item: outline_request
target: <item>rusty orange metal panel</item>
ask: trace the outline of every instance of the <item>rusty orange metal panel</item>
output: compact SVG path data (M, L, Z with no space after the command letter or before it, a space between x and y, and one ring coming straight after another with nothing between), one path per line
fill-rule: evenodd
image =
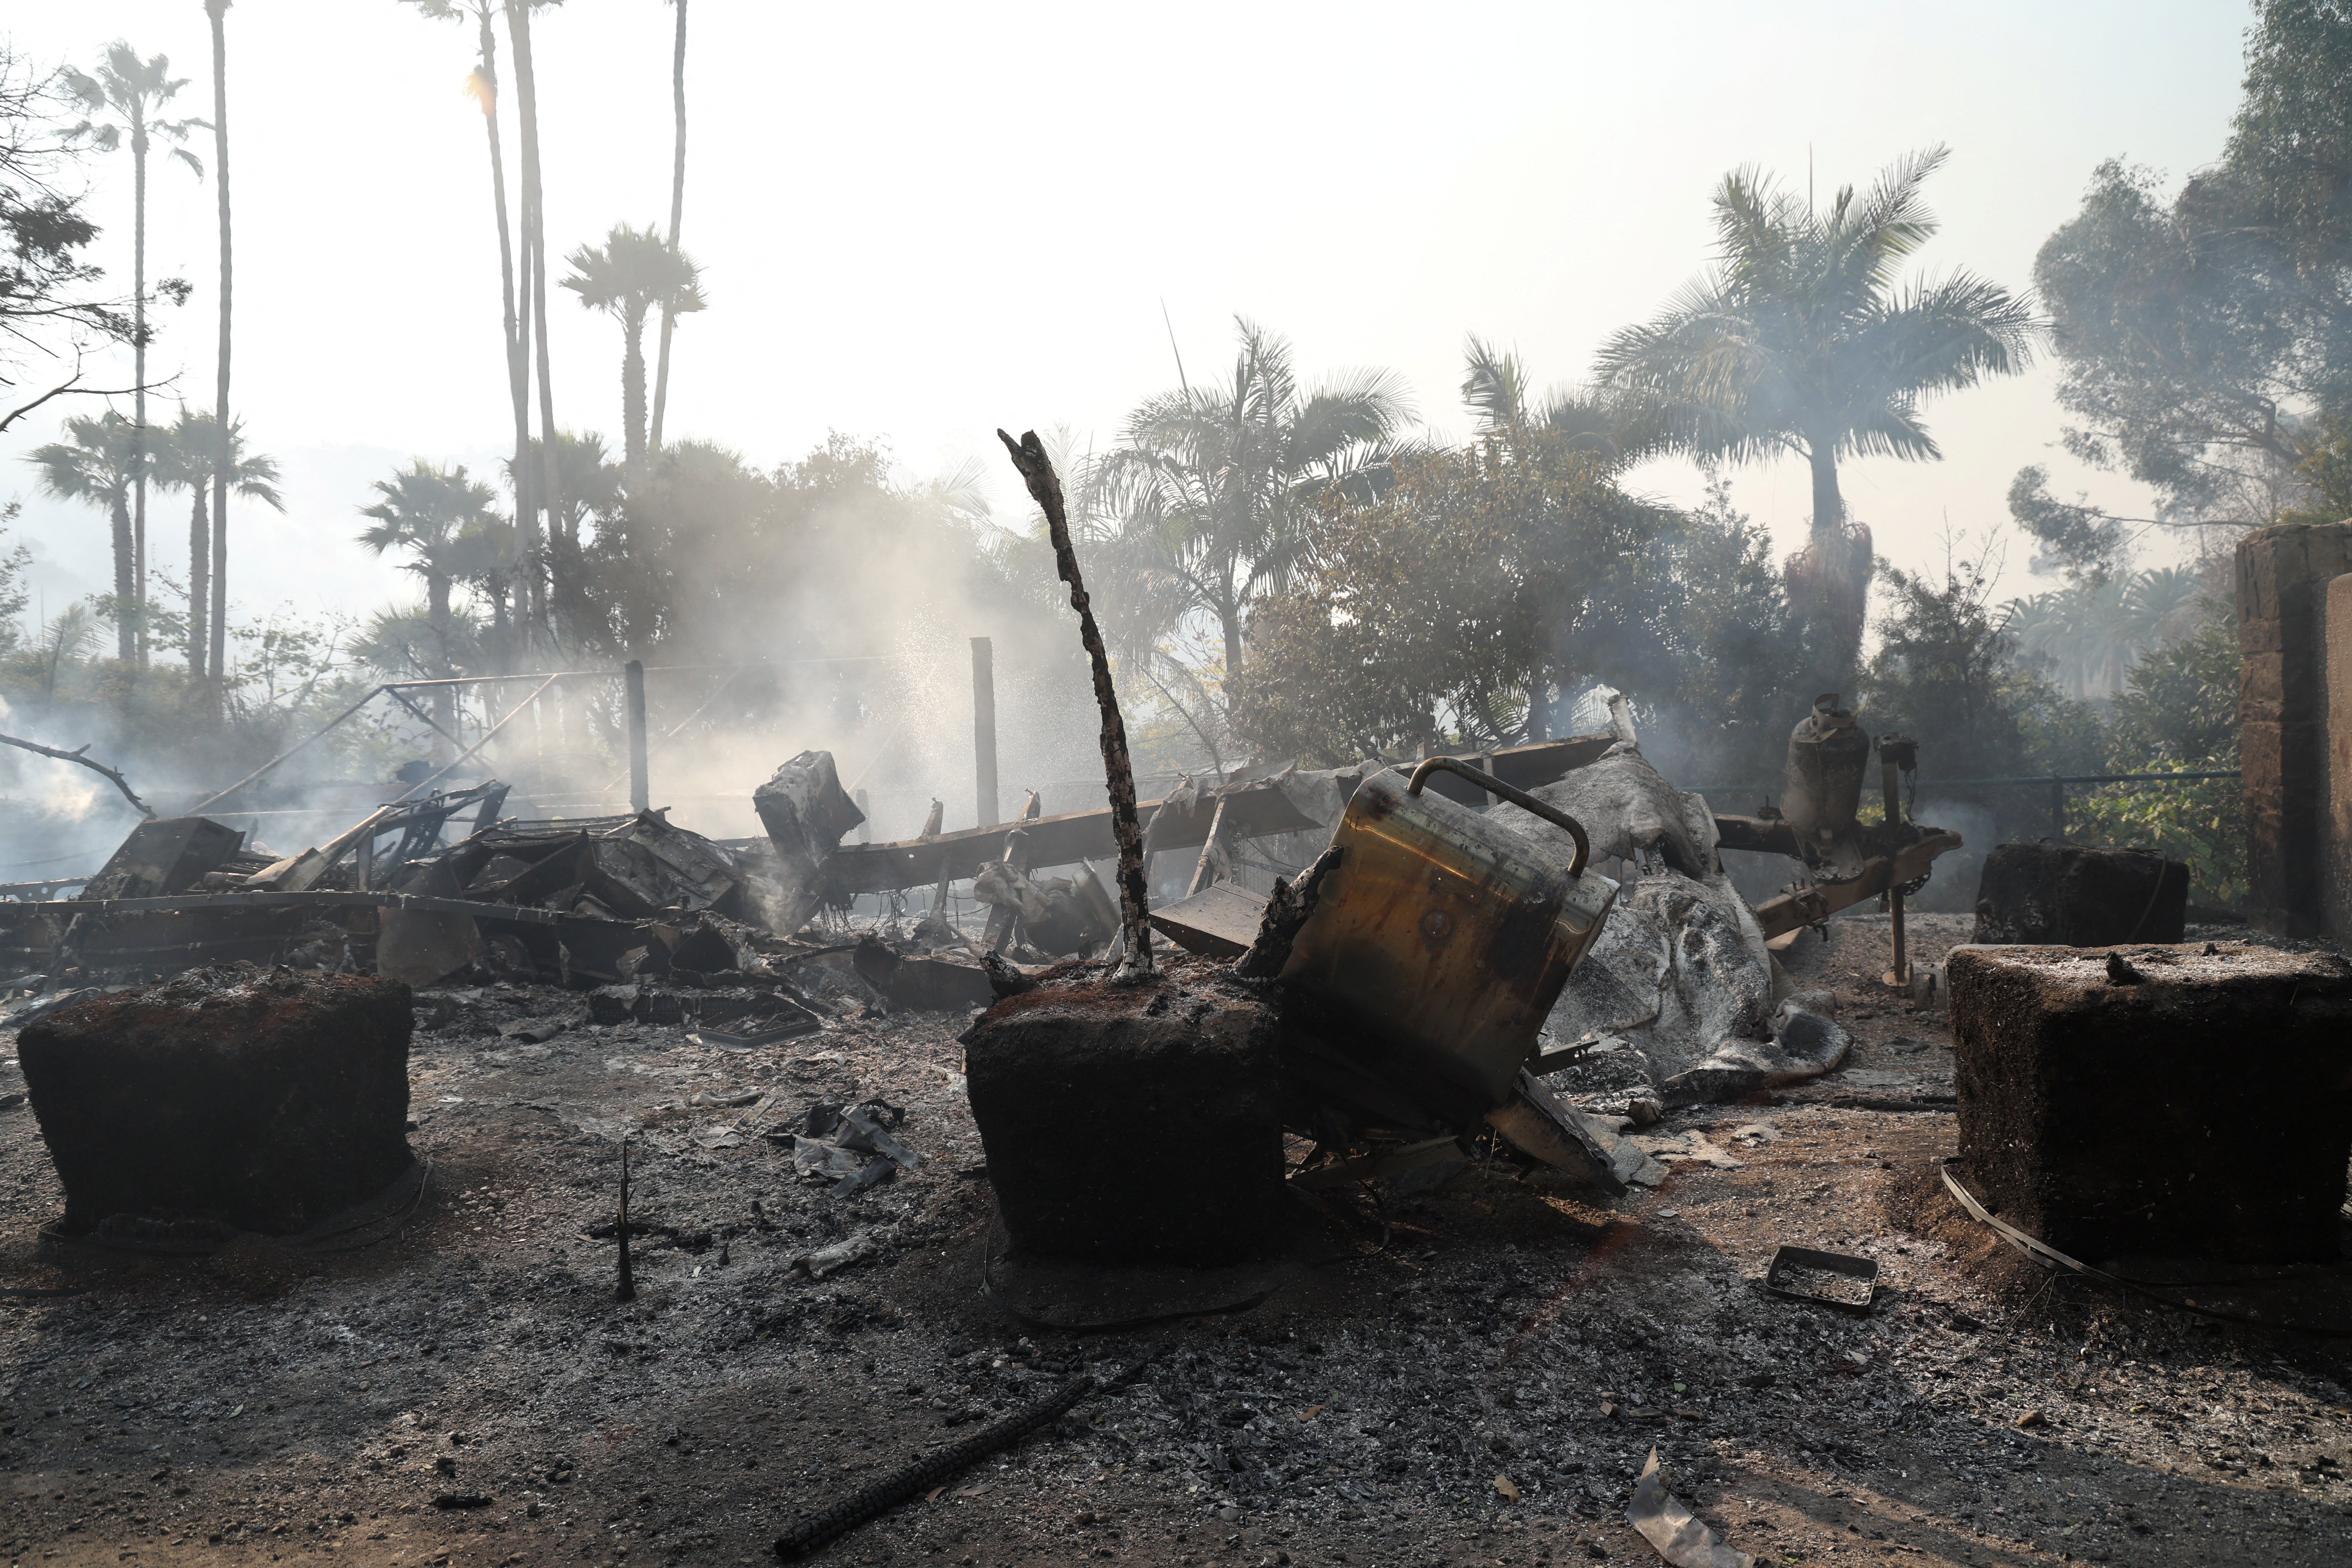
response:
M1331 841L1343 854L1318 890L1316 907L1296 936L1281 978L1345 1008L1381 1039L1376 1052L1393 1071L1444 1084L1477 1114L1507 1099L1567 977L1600 931L1614 895L1614 885L1596 874L1577 875L1520 835L1430 791L1416 792L1401 770L1370 774L1357 789Z

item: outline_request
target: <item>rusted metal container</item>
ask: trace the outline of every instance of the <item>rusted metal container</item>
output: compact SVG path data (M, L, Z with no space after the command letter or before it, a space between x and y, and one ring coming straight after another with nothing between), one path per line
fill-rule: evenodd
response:
M1357 788L1332 838L1342 856L1319 887L1315 907L1295 936L1281 979L1341 1007L1361 1028L1360 1055L1388 1079L1433 1094L1456 1116L1479 1116L1507 1100L1567 978L1601 927L1615 890L1606 878L1584 875L1589 848L1582 827L1559 810L1453 758L1421 763L1409 780L1401 768L1372 773ZM1520 835L1423 786L1440 769L1459 774L1557 826L1575 842L1572 861L1565 868Z
M1817 696L1811 712L1795 727L1790 741L1784 772L1782 808L1808 866L1827 878L1843 880L1860 874L1866 854L1856 816L1872 747L1871 737L1858 725L1854 712L1839 707L1837 693Z

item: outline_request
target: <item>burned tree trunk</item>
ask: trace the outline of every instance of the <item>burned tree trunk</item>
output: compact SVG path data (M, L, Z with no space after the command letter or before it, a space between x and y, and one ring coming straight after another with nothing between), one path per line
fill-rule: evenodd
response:
M1129 754L1104 644L1076 562L1058 477L1034 430L1016 441L1001 428L998 433L1047 521L1061 580L1069 586L1071 605L1079 616L1082 641L1091 661L1095 691L1102 717L1100 740L1118 850L1118 879L1126 939L1126 957L1119 974L1123 980L1140 979L1153 973L1140 826Z

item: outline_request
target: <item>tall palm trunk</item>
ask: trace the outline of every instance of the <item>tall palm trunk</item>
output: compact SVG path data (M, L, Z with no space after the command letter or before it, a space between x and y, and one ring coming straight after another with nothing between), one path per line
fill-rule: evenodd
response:
M134 483L133 543L138 663L143 668L149 663L147 535L146 297L144 283L144 241L148 139L142 108L133 113L131 137L134 172L134 409L133 430Z
M132 529L126 488L117 488L110 494L110 516L114 562L118 658L126 663L134 660L136 653L136 616L132 572Z
M1839 484L1833 439L1812 436L1806 442L1812 483L1813 507L1809 542L1789 563L1788 579L1792 604L1801 612L1816 619L1820 629L1816 658L1823 660L1811 678L1843 689L1850 685L1858 664L1873 566L1873 542L1868 529L1848 523Z
M207 486L201 482L190 486L194 495L189 531L189 565L187 668L192 679L201 682L207 673L207 635L210 582Z
M205 0L212 41L219 243L219 325L215 411L218 447L212 480L212 615L208 667L216 714L224 708L226 697L226 640L227 560L227 491L233 466L233 422L230 399L233 259L231 222L228 118L226 113L225 13L232 0Z
M673 251L680 243L683 186L686 166L687 121L685 70L688 0L674 0L677 12L673 69L673 89L675 128L672 193L667 239ZM666 303L662 311L651 416L650 446L656 453L662 447L675 312Z
M1838 479L1833 445L1816 438L1808 441L1812 492L1811 532L1816 539L1825 541L1838 534L1844 521L1844 509Z
M1225 659L1223 678L1225 690L1230 693L1238 689L1243 656L1241 608L1237 600L1226 597L1217 605L1217 613L1221 623Z
M483 109L493 182L494 205L501 271L504 339L515 431L515 449L511 470L516 494L518 584L528 581L539 552L541 508L530 468L529 410L530 382L528 326L517 308L515 267L497 110L496 37L488 6L478 13L480 68L484 83Z
M625 432L625 466L634 489L638 486L647 456L646 422L646 365L641 344L645 321L643 309L632 307L624 316L625 354L622 367Z
M517 80L520 125L522 138L522 195L530 302L539 390L541 433L537 496L542 505L551 505L560 493L555 458L556 426L553 413L547 324L546 247L533 63L530 39L529 0L509 0L507 10ZM539 567L535 562L524 578L523 602L530 629L543 638L547 634L545 592Z

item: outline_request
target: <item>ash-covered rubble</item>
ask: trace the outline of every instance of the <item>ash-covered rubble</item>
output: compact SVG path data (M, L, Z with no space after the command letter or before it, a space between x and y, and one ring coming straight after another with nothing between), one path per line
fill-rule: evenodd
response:
M734 946L760 938L789 941L833 896L824 864L842 831L860 817L839 788L827 753L805 752L785 764L756 798L776 837L724 844L672 823L662 809L592 818L533 820L500 816L509 790L497 781L381 807L328 843L283 857L247 843L238 830L201 816L142 822L75 900L0 904L0 963L37 994L169 973L206 962L249 960L337 972L376 973L424 986L449 979L540 981L582 989L668 974L674 952L704 931L728 931ZM699 974L736 970L734 952L686 953L676 967Z
M1601 758L1535 794L1591 826L1594 853L1622 862L1630 873L1593 950L1570 978L1546 1026L1552 1041L1578 1045L1555 1084L1618 1113L1653 1121L1663 1109L1728 1100L1834 1070L1845 1058L1849 1044L1844 1032L1789 986L1755 914L1724 869L1716 819L1701 796L1675 791L1642 755L1637 742L1620 741ZM1521 816L1501 819L1554 856L1559 847Z

